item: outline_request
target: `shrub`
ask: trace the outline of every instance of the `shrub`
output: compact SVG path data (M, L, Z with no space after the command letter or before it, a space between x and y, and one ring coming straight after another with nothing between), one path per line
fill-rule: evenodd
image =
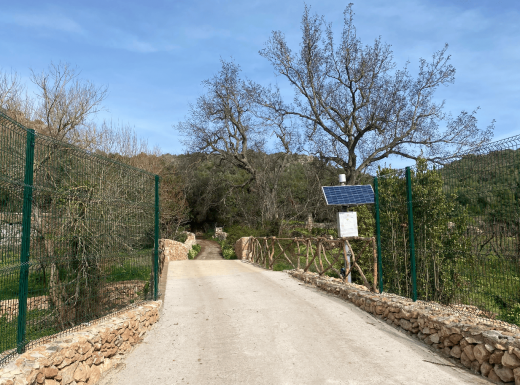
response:
M201 250L201 246L199 244L195 244L191 247L193 248L188 252L188 259L193 259L198 255Z

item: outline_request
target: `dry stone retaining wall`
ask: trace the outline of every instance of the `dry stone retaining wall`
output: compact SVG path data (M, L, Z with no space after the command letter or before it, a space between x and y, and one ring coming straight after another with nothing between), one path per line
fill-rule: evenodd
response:
M161 301L147 303L85 328L72 334L64 336L63 339L46 343L29 350L0 370L0 385L89 385L96 384L108 370L116 366L133 347L142 340L144 335L158 320Z
M341 297L408 334L414 336L456 362L496 383L508 383L520 385L520 329L513 325L457 312L445 306L421 301L413 302L409 299L393 295L381 295L369 291L363 286L344 283L338 279L320 276L315 273L305 273L301 270L290 270L289 274L294 277L323 290Z
M194 244L196 244L195 234L191 233L187 233L187 240L183 243L168 239L159 239L159 246L160 272L162 272L162 267L166 258L169 261L188 260L188 254Z

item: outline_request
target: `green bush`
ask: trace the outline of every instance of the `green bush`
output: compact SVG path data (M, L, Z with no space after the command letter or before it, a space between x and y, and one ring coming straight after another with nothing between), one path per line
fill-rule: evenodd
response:
M201 250L201 246L199 244L195 244L191 247L193 248L188 252L188 259L193 259L198 255Z
M219 241L221 240L217 241L221 247L223 258L229 260L233 259L237 259L237 257L234 251L234 242L233 244L229 244L227 240L225 240Z

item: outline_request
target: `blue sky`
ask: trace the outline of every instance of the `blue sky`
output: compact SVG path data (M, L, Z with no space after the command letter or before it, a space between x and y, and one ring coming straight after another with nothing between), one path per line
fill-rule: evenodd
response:
M97 1L19 1L3 2L0 12L0 69L17 71L29 86L30 67L38 72L53 62L65 61L78 66L82 72L81 76L97 84L109 86L109 95L104 104L108 111L99 115L97 119L110 118L132 124L140 136L148 138L149 144L158 146L166 153L178 154L185 151L173 126L184 119L192 102L205 91L200 82L213 76L220 68L220 58L233 59L242 67L242 75L264 85L278 83L284 95L292 99L293 92L283 78L275 77L272 66L258 53L275 29L284 32L290 47L296 50L301 39L300 23L305 3L299 0L231 1L212 0L170 1ZM446 99L445 111L456 115L462 110L472 111L478 106L482 107L476 116L482 129L496 119L495 140L520 133L520 3L516 0L365 0L354 2L355 22L358 37L365 44L371 44L380 34L383 41L392 45L397 68L402 68L408 59L412 73L416 72L420 57L427 59L448 42L453 64L457 70L455 84L437 91L437 100ZM326 21L332 23L338 37L343 24L343 11L348 3L335 0L307 1L312 11L325 16Z

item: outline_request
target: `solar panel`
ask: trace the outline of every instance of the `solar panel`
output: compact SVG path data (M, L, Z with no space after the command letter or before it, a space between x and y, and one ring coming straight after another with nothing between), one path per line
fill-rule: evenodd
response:
M374 204L374 193L371 185L357 185L355 186L323 186L322 189L328 206L329 205L337 205L354 206L366 204Z

